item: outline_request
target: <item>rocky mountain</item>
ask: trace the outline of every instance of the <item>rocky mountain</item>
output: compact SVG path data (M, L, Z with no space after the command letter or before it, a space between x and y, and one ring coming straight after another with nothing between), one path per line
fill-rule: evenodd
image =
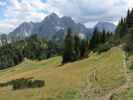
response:
M49 38L47 39L59 38L59 39L64 37L64 33L66 33L67 29L70 28L71 28L74 33L82 33L87 36L91 36L93 32L93 28L91 29L86 28L83 24L74 22L74 20L70 17L66 16L60 17L54 13L53 13L49 15L40 22L36 23L32 22L25 22L21 24L15 29L11 32L9 33L8 37L12 38L10 39L15 39L13 38L20 40L18 39L22 39L29 36L33 34L38 34L39 36ZM115 32L116 26L114 24L107 22L100 22L94 27L98 28L99 31L103 31L103 30L111 32Z
M54 13L51 14L45 18L42 22L38 23L28 22L30 23L25 22L20 25L8 35L11 37L22 38L29 36L33 34L39 34L37 35L42 36L50 39L54 37L63 37L65 32L66 32L68 28L71 28L73 32L78 33L82 33L88 36L90 36L92 34L92 30L88 29L82 24L74 22L71 17L63 16L65 17L60 17Z
M104 29L106 32L113 32L114 34L116 27L113 23L107 22L100 22L96 24L95 28L97 28L101 33Z

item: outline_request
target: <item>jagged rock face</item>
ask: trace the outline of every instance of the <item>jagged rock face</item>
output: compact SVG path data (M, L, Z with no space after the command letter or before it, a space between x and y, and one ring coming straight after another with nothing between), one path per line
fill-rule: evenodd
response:
M13 38L16 39L14 38L19 39L17 38L21 39L31 35L31 34L35 34L33 32L35 29L35 23L29 22L31 23L27 23L25 22L21 24L20 25L20 26L16 28L13 32L9 33L9 35L7 35L11 38Z
M14 37L13 36L17 37L22 38L29 36L33 34L37 34L44 37L51 39L54 36L62 37L69 27L70 28L71 28L73 32L82 33L87 34L88 36L92 34L92 32L83 25L78 23L76 23L71 19L73 18L65 16L61 18L59 17L54 13L52 13L52 14L46 17L42 22L38 23L32 23L34 22L27 23L23 23L15 29L15 30L10 33L10 36Z
M95 27L101 32L104 30L107 32L113 32L114 33L116 29L116 26L114 24L107 22L99 22L98 25L97 23Z
M64 34L65 32L66 34L67 29L70 28L71 28L74 33L82 33L87 36L91 36L93 32L93 28L91 29L86 28L83 24L77 23L73 21L71 17L63 16L65 17L60 17L54 13L51 14L45 18L42 22L37 23L29 22L30 23L25 22L21 24L15 29L10 33L9 32L9 37L15 38L17 39L21 39L29 36L33 34L37 34L42 37L49 38L47 39L52 39L54 37L59 38L63 38ZM103 31L103 30L111 32L115 32L116 26L114 24L107 22L100 22L94 27L97 27L99 31Z

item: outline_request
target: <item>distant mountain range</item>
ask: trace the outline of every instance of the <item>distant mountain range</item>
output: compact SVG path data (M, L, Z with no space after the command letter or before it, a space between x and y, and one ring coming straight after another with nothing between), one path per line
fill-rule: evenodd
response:
M107 32L113 32L114 33L116 29L116 26L114 24L107 22L100 22L96 24L95 28L99 29L97 30L101 32L104 30Z
M29 36L33 34L37 34L42 37L48 38L49 39L62 38L64 37L64 33L66 33L67 29L70 28L73 30L71 31L78 34L79 33L89 37L92 35L94 29L92 28L86 28L84 25L80 23L76 23L71 17L66 16L60 17L54 13L53 13L49 15L41 22L36 23L30 22L25 22L19 25L18 27L8 34L8 38L17 39L22 39ZM95 27L100 31L106 30L107 31L111 32L115 32L116 26L114 24L107 22L99 22Z
M34 22L27 23L25 22L23 23L10 33L10 36L13 37L15 36L20 38L21 37L25 37L29 36L33 34L37 34L39 35L50 39L54 37L60 37L64 36L64 33L68 30L66 29L71 28L74 33L82 33L88 36L90 36L92 33L92 29L90 29L86 28L83 24L77 23L74 22L71 17L69 17L65 16L60 18L61 17L59 17L54 13L51 14L45 18L42 22L38 23L32 23Z

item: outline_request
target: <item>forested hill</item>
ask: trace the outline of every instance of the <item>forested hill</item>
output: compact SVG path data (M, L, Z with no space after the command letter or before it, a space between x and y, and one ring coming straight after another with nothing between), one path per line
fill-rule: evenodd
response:
M121 19L116 30L116 35L115 36L117 43L125 43L125 47L124 48L127 52L132 53L133 53L133 44L132 46L133 42L133 8L132 10L128 10L127 15L126 17Z
M3 45L0 48L0 69L3 69L17 65L22 62L25 58L33 60L40 60L47 59L56 55L58 53L59 55L61 51L61 47L57 45L60 45L55 43L57 42L52 41L48 41L44 38L42 38L36 35L32 35L32 36L16 42L9 43L6 41L5 40L3 41L2 42Z

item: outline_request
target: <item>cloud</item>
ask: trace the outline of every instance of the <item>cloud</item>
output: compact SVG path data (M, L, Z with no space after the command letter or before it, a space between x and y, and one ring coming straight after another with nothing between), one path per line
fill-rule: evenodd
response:
M133 6L133 1L131 0L70 0L72 1L64 0L48 0L49 4L57 9L57 12L61 13L63 15L69 16L73 17L76 21L84 23L91 21L91 22L94 21L106 20L107 21L115 21L119 19L120 17L125 15L128 8Z
M19 21L15 20L11 20L5 19L1 21L0 22L0 32L6 33L7 35L6 31L7 32L11 31L14 27L14 26L18 25L16 23Z
M45 17L45 13L42 12L46 10L45 8L47 8L46 4L43 3L39 0L34 1L36 0L20 0L22 1L14 0L10 0L10 5L5 12L6 19L7 18L11 19L11 18L15 19L15 18L17 19L29 21L31 20L32 21L39 21L35 19L37 18L35 17L40 17L40 20L42 20L42 17ZM36 16L33 16L34 15Z
M2 7L6 5L6 2L0 1L0 6Z
M0 13L0 15L3 14L4 18L5 19L0 20L0 30L1 32L5 32L7 33L11 31L21 23L25 21L27 22L31 21L36 22L43 20L44 17L53 12L57 13L60 16L70 16L77 22L83 23L89 27L93 27L98 21L110 21L115 23L119 22L118 21L121 17L126 15L127 9L133 7L133 0L70 0L72 1L68 0L0 0L0 11L5 13Z
M4 3L4 4L6 3L6 5L4 5L6 9L4 11L4 16L5 18L1 21L0 22L0 31L5 33L5 32L7 33L11 31L15 28L20 24L25 21L27 22L34 21L32 22L37 22L43 20L43 18L48 14L43 12L47 12L47 8L48 8L46 3L44 3L40 0L11 0L7 2L5 2L0 3L0 4Z

